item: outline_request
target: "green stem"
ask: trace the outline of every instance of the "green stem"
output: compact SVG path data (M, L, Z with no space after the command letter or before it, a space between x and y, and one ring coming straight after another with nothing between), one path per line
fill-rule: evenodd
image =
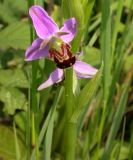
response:
M39 151L38 144L38 135L39 131L37 130L39 130L38 125L39 127L38 116L39 112L38 103L37 88L37 74L38 66L38 62L34 61L36 62L32 62L32 77L31 92L31 107L32 115L31 113L32 117L31 116L32 124L32 146L35 147L36 151L36 160L38 160L38 155Z
M26 143L27 149L26 156L27 160L29 160L30 159L31 147L30 148L31 144L31 127L30 129L31 125L31 119L30 121L31 117L31 110L30 112L31 108L30 110L31 103L30 105L31 97L30 87L30 83L29 81L28 95L28 97L29 105L27 109L27 116L26 131ZM30 74L28 70L28 76L30 80Z
M38 125L39 127L38 122L38 98L36 89L37 87L37 74L38 66L38 62L34 62L33 60L32 65L32 78L31 83L30 87L31 85L30 96L30 108L29 106L31 114L28 113L28 120L30 115L31 119L31 122L28 123L31 124L31 142L32 147L35 147L36 151L36 160L38 160L38 155L39 151L38 144ZM32 40L33 41L35 36L33 28L31 26L31 20L29 20L30 28L30 39L32 44ZM28 8L31 8L29 7L35 4L35 0L28 0ZM29 154L27 158L29 159ZM28 136L29 137L30 139L30 136Z
M72 115L74 108L74 100L72 88L73 88L73 69L71 68L67 68L66 70L66 74L65 89L65 93L66 109L66 160L75 160L75 155L76 139L76 126L75 124L70 122L70 119Z
M27 148L26 159L28 160L30 159L31 149L31 132L32 134L31 129L31 80L30 82L31 77L30 74L31 76L30 72L28 72L29 82L29 86L28 91L29 89L28 95L29 105L27 111L27 118L26 133L26 144ZM30 37L30 41L32 44L33 38L33 30L31 26L31 21L29 18L29 23ZM28 10L33 3L33 0L28 0L27 3L27 13L28 11Z

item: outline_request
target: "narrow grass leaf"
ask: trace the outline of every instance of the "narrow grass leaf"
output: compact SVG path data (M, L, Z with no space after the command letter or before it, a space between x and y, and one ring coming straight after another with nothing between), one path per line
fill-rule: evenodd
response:
M52 143L53 131L55 118L56 108L54 108L54 111L52 116L51 117L47 130L45 140L45 150L46 148L45 152L46 150L45 154L44 158L45 156L44 160L46 159L49 160L51 159L51 148L52 150L51 146L52 148Z
M84 12L84 23L85 27L84 38L85 43L86 42L88 38L88 30L90 22L90 19L92 11L95 1L96 0L86 0L82 2L82 4Z
M44 122L41 130L39 135L39 139L38 142L39 140L38 145L40 146L42 142L46 132L50 119L52 110L52 108L51 108L47 116L45 121ZM32 152L30 160L35 160L35 148Z
M132 160L133 158L133 148L132 150L133 146L133 122L132 120L130 132L131 136L130 141L130 147L128 157L129 160Z
M82 3L83 7L84 15L85 24L87 25L90 19L90 18L92 11L95 1L96 0L86 0Z
M21 155L20 154L20 150L19 146L18 139L17 135L15 121L13 124L14 134L15 142L16 156L16 160L20 160Z
M114 54L115 47L118 33L119 28L120 20L122 13L123 4L124 0L119 0L118 3L117 11L117 15L115 21L114 30L113 28L112 42L112 54Z
M56 108L61 97L63 90L63 88L59 89L59 90L56 95L54 103L52 108L52 112L49 123L48 122L48 127L46 132L44 148L45 152L44 156L44 160L50 160L51 158L52 141L53 133L54 125L56 110Z
M125 108L127 100L128 94L128 85L127 83L124 87L124 89L120 99L118 107L114 117L113 121L109 134L107 141L105 150L102 157L102 160L108 159L108 157L109 157L112 150L113 143L114 141L119 128L122 118Z
M78 23L78 28L82 28L84 24L84 14L82 5L80 1L81 0L76 0L70 1L66 0L62 0L62 4L63 14L65 18L75 17Z
M100 29L97 29L91 38L88 44L91 48L92 47L99 37L100 33Z
M124 141L125 129L126 121L126 117L124 117L123 127L122 132L121 138L120 145L116 154L116 155L115 159L118 160L120 159L120 152L122 148Z
M123 35L120 41L120 44L118 45L117 52L115 60L116 60L116 64L114 73L112 85L114 85L116 82L117 81L119 80L121 68L122 68L123 61L124 59L123 60L125 53L126 52L124 52L127 46L133 39L133 28L132 30L133 26L133 19L132 22L128 25L123 33Z
M110 46L111 42L110 43L111 36L111 24L110 7L110 0L103 0L102 3L102 13L101 30L101 48L102 58L104 63L103 74L103 91L104 99L106 102L108 95L110 83L110 70L111 72L110 63L110 62L111 44Z
M103 72L103 100L102 105L103 105L101 117L100 122L98 133L98 142L96 154L96 158L97 160L100 154L100 147L102 135L105 122L106 114L107 105L107 101L109 93L110 82L111 76L111 60L110 62L111 54L111 17L110 13L111 7L111 1L109 0L102 0L102 11L101 28L101 53L102 57L101 57L103 61L104 65Z

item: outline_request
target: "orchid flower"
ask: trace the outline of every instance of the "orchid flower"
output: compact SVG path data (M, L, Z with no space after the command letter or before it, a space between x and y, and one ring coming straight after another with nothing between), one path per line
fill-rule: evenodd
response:
M38 59L49 56L49 50L52 48L60 48L60 46L62 43L63 42L68 43L72 41L76 33L77 28L77 24L75 18L71 18L67 20L64 23L64 25L60 30L57 24L54 21L47 13L42 7L35 5L29 9L29 15L31 16L33 23L34 27L39 38L33 41L32 45L27 49L26 54L26 61L30 61Z
M91 78L96 74L97 70L97 69L86 63L79 60L78 60L76 56L72 54L71 49L70 43L74 38L76 34L77 30L77 23L75 18L71 18L67 20L64 23L64 25L60 30L58 26L42 7L35 5L29 9L29 13L32 19L34 27L39 38L35 39L32 44L26 51L25 58L26 56L26 61L30 61L46 57L52 60L56 63L57 67L50 75L48 79L43 83L39 86L38 90L41 90L61 81L64 79L64 69L72 66L78 78Z

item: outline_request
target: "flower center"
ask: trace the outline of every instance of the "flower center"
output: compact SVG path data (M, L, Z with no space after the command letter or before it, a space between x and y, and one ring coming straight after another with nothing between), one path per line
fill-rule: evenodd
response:
M71 49L70 45L65 43L61 43L60 47L58 46L55 50L55 46L54 49L52 46L49 51L50 53L50 57L54 59L54 60L57 65L57 67L62 69L70 67L74 64L76 60L75 56L71 53L70 49Z

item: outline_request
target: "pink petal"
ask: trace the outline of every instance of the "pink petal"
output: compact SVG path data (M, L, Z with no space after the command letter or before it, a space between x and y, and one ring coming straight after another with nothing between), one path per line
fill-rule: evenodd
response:
M47 38L53 34L54 33L59 31L59 29L57 25L54 21L47 13L43 8L37 5L32 6L29 10L29 13L31 17L36 31L38 36L43 39Z
M49 77L48 80L47 80L38 87L38 91L48 87L56 83L58 83L63 80L64 76L64 72L63 69L60 69L58 68L52 72Z
M90 65L84 62L80 61L76 61L74 65L73 66L75 71L78 78L91 78L96 74L98 70Z
M26 61L30 61L38 59L45 57L47 57L49 52L49 47L47 44L44 48L40 48L41 44L42 44L43 40L39 38L35 39L37 40L34 40L31 46L27 48L25 55Z
M67 43L71 42L74 38L76 34L77 30L77 23L75 18L71 18L69 19L64 22L64 26L61 28L59 32L63 32L68 34L62 35L60 37L63 41Z

